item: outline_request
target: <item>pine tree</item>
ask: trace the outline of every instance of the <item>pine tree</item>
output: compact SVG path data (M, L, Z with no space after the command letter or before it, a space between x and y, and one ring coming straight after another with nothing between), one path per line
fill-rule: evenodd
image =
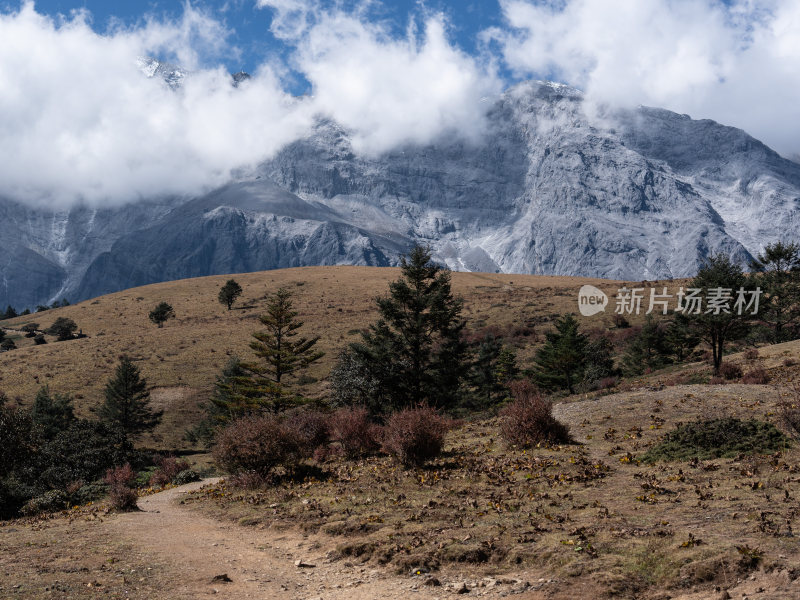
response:
M613 353L614 349L613 344L606 336L599 336L594 339L590 340L586 347L582 384L587 389L604 378L615 375L617 371L614 366Z
M625 372L629 375L641 375L648 369L653 370L661 368L669 362L670 349L667 343L665 329L651 315L647 315L644 325L638 335L632 339L623 356L622 363Z
M517 364L516 355L513 349L504 346L499 353L496 363L495 373L497 380L505 389L509 389L510 383L518 378L520 374L520 370Z
M497 338L488 334L480 344L468 378L470 384L474 386L478 404L487 407L500 397L505 389L504 385L499 380L497 371L498 361L502 350L502 346Z
M689 318L682 313L674 313L666 329L666 342L676 362L683 362L692 352L700 342L700 338L694 330Z
M377 409L384 411L426 403L434 407L451 408L460 401L462 384L468 370L467 347L461 336L465 323L461 315L463 302L452 295L449 271L433 263L429 249L416 246L407 257L401 257L402 278L390 284L389 296L376 299L381 318L362 334L362 341L351 345L351 351L363 370L378 382L376 394L381 404Z
M4 313L0 319L11 319L17 317L18 315L17 311L10 305L8 305Z
M579 331L579 325L574 315L568 314L559 318L555 323L556 331L547 333L544 345L537 350L534 361L534 380L536 384L546 389L568 389L570 393L574 393L574 385L581 381L586 363L586 350L589 342L587 337Z
M232 306L236 300L243 292L242 287L234 279L230 279L226 283L220 290L218 296L218 301L223 305L227 306L228 310L231 310Z
M162 328L164 323L171 318L175 318L175 314L171 305L166 302L160 302L149 314L149 319L160 328Z
M74 413L72 396L64 394L52 394L47 386L43 386L36 395L31 412L31 416L35 424L40 427L44 438L49 440L55 438L58 433L67 429L76 419Z
M743 310L741 315L733 308L732 303L729 312L720 311L719 314L708 312L705 306L700 314L688 314L692 325L702 338L711 346L714 373L718 376L726 344L732 340L741 339L747 335L752 316ZM732 262L728 256L720 254L709 257L688 286L691 289L700 289L704 297L708 297L712 290L727 289L736 294L741 287L747 290L753 287L744 273L741 266Z
M796 329L800 320L800 244L778 242L767 246L757 258L751 262L751 269L757 273L757 282L765 293L762 299L759 316L771 329L771 342L776 343L787 341L796 335Z
M214 390L209 400L205 405L206 416L198 425L187 432L187 439L192 442L202 441L209 445L214 439L217 430L234 420L261 411L263 403L260 391L253 384L249 374L241 365L241 360L234 355L224 367L220 375L216 378Z
M149 395L145 378L141 378L140 371L127 356L122 356L116 369L114 377L109 380L105 389L105 402L100 408L99 413L100 419L129 436L134 436L153 429L160 421L164 411L153 410L149 405Z
M267 306L267 312L260 317L261 324L265 326L267 330L254 332L250 345L260 362L241 363L241 367L250 377L237 379L238 393L244 399L258 397L261 406L270 407L275 413L297 401L287 389L286 377L295 377L298 372L304 370L324 356L323 352L318 351L314 348L320 337L308 338L298 336L298 330L304 323L296 318L299 313L293 309L292 294L287 288L281 288L271 296Z

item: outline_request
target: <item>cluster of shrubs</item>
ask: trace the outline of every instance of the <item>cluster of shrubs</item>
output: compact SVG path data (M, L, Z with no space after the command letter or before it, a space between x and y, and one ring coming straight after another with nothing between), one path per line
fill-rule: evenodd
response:
M364 407L347 407L328 413L315 409L300 409L284 414L255 414L235 420L218 433L213 453L218 465L233 476L232 480L235 485L248 488L258 487L274 479L280 473L292 473L304 459L312 458L322 462L334 453L353 460L383 452L405 467L418 467L442 454L447 433L455 423L432 408L425 405L403 409L391 414L379 424ZM512 383L513 399L501 413L501 433L509 447L527 448L539 444L567 443L571 441L567 427L554 418L551 403L528 380Z
M108 495L113 508L128 510L136 506L136 487L144 485L164 486L169 483L180 485L198 480L200 475L191 469L186 461L169 456L151 458L135 449L125 433L102 422L77 418L74 414L71 397L52 393L43 387L37 395L33 406L28 409L12 406L0 392L0 519L55 511L97 500ZM137 474L136 470L154 462L155 468Z
M505 407L501 412L500 432L507 444L521 448L528 448L541 444L569 443L570 439L568 427L557 420L552 413L552 404L550 400L544 397L538 389L526 379L511 384L514 401Z
M347 407L328 414L317 410L298 410L285 415L265 414L247 416L233 422L218 434L214 454L217 464L228 472L243 478L249 484L253 481L265 481L274 476L278 468L293 470L303 459L312 458L324 460L333 453L339 453L349 459L357 459L382 451L392 456L402 465L417 466L441 454L451 422L429 406L420 406L399 411L389 416L383 425L376 423L365 408Z
M762 367L755 367L749 370L745 373L740 365L733 363L726 362L721 364L718 375L710 379L709 383L718 385L731 381L739 380L742 384L759 385L769 384L770 380L769 373ZM747 360L753 360L752 358Z
M149 475L147 484L152 487L163 487L170 484L177 485L184 485L201 479L200 474L191 468L189 463L184 459L180 459L173 456L166 456L156 455L153 459L155 468Z
M102 423L76 418L73 412L70 398L51 394L45 388L38 394L34 406L27 410L10 406L0 394L0 513L0 518L9 518L21 513L32 514L40 509L53 510L88 501L105 494L106 486L96 484L109 468L136 460L136 453L125 435Z

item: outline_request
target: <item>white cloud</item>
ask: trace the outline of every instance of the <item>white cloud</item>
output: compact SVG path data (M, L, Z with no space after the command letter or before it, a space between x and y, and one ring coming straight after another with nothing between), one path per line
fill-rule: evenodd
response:
M482 99L500 91L500 83L489 68L449 44L444 18L437 14L425 19L423 32L419 35L412 22L404 39L393 39L377 25L371 25L346 13L324 14L298 41L297 66L312 85L315 109L350 129L354 146L358 151L375 154L409 142L424 143L447 131L454 131L468 138L475 138L481 133L486 106Z
M364 0L349 12L318 0L256 0L257 5L272 11L271 33L287 47L290 64L263 64L243 86L232 88L229 74L216 65L237 53L225 24L187 3L181 18L172 22L148 17L135 27L118 26L101 35L92 30L84 13L54 20L40 15L29 1L16 12L0 14L0 194L32 203L61 207L79 201L101 206L166 194L194 194L226 182L238 168L257 165L288 143L308 134L316 115L330 117L351 131L355 150L376 155L405 143L426 143L449 131L474 139L481 134L486 100L501 90L489 43L480 56L469 56L452 43L446 17L421 9L399 37L370 17L371 0ZM718 0L500 0L507 27L486 31L484 37L498 41L503 60L519 77L546 76L584 88L590 99L620 105L650 104L741 127L788 155L800 152L800 4L794 0L736 0L731 6ZM135 63L138 56L157 56L193 70L180 90L172 90L157 77L147 79ZM297 99L285 90L288 68L309 82L312 94Z
M156 54L196 67L203 53L226 50L219 40L221 26L188 6L181 22L171 23L149 21L142 27L101 36L91 30L81 15L60 25L36 13L32 4L26 4L15 14L0 15L0 170L0 194L31 203L60 207L80 200L94 205L115 203L168 194L192 194L227 181L234 169L256 163L306 131L311 122L310 111L284 92L268 67L263 67L251 81L237 89L231 85L230 75L221 69L198 70L187 78L182 89L174 92L158 77L147 79L136 64L137 56Z
M38 205L65 206L78 201L100 206L167 194L195 194L226 182L236 169L258 164L286 144L308 134L316 115L328 116L352 130L355 147L363 152L382 152L405 142L426 142L451 129L468 137L478 135L483 114L482 96L499 90L499 83L487 68L450 45L442 17L428 16L421 35L410 24L407 36L395 40L379 26L370 24L359 8L349 13L322 10L311 0L261 0L260 5L274 9L273 31L293 49L292 66L311 82L314 95L296 99L285 91L280 76L286 65L262 65L250 80L235 89L223 68L208 68L237 50L226 42L229 33L219 21L186 3L182 18L174 22L148 18L134 28L117 27L102 35L92 30L84 13L56 20L38 14L30 1L18 11L0 16L0 194ZM156 56L192 70L179 90L171 90L159 77L146 78L136 63L139 56Z
M537 2L522 0L501 0L501 6L510 29L489 31L486 36L500 41L505 62L520 76L549 76L584 89L591 100L619 105L643 104L662 107L740 127L786 154L797 152L800 124L800 35L800 4L794 0L738 0L728 5L716 0L568 0Z

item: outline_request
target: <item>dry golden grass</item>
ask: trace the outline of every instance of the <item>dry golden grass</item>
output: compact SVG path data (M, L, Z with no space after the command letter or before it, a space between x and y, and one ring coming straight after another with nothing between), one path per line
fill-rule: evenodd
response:
M300 268L225 276L215 276L162 283L131 289L62 308L2 322L8 333L31 321L46 329L60 316L72 318L88 337L71 341L34 346L31 339L18 338L19 349L0 354L0 391L29 403L42 385L49 385L53 391L74 394L80 415L102 402L103 387L123 353L135 360L152 388L153 404L165 410L165 419L151 440L152 444L176 447L184 430L199 419L199 405L209 395L215 379L232 355L250 358L250 334L259 328L258 315L263 311L266 295L285 285L295 293L295 306L306 326L300 331L307 336L320 336L319 347L328 354L308 374L320 381L306 386L303 391L313 396L325 394L325 380L339 351L358 338L357 332L377 319L374 297L387 294L389 282L399 278L400 269L340 266ZM513 329L528 326L540 335L517 339L520 362L526 364L548 321L565 312L577 312L577 292L587 282L601 288L613 298L622 282L583 278L473 273L453 273L453 291L465 299L465 314L473 331L489 326ZM233 276L245 291L231 312L217 302L218 289ZM173 305L177 317L160 329L148 320L149 311L161 300ZM584 320L587 326L611 327L611 308L604 314ZM681 281L652 283L676 287Z

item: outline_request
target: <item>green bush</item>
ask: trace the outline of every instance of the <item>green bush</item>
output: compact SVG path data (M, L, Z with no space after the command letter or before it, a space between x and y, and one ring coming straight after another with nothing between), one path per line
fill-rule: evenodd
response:
M698 459L703 460L719 458L730 458L742 454L763 454L775 452L783 448L788 444L788 440L774 425L756 420L743 421L739 419L729 417L719 419L698 421L678 426L675 430L667 434L660 443L651 448L642 457L643 462L669 461Z
M23 506L29 499L36 495L37 491L31 486L26 483L15 476L8 476L10 477L0 478L0 519L7 519L16 517Z
M35 460L39 483L47 489L65 489L70 484L76 481L94 481L101 478L108 468L128 462L134 454L132 445L121 432L109 428L101 423L85 420L78 420L40 447Z
M200 481L201 477L197 472L191 469L187 469L180 472L173 478L172 483L178 486L198 481Z
M22 508L20 512L24 515L29 516L36 515L41 513L54 512L67 508L69 496L62 490L50 490L28 501Z
M83 485L70 496L69 501L72 506L78 505L78 506L87 504L98 500L108 494L109 486L105 483L101 481L98 481Z

